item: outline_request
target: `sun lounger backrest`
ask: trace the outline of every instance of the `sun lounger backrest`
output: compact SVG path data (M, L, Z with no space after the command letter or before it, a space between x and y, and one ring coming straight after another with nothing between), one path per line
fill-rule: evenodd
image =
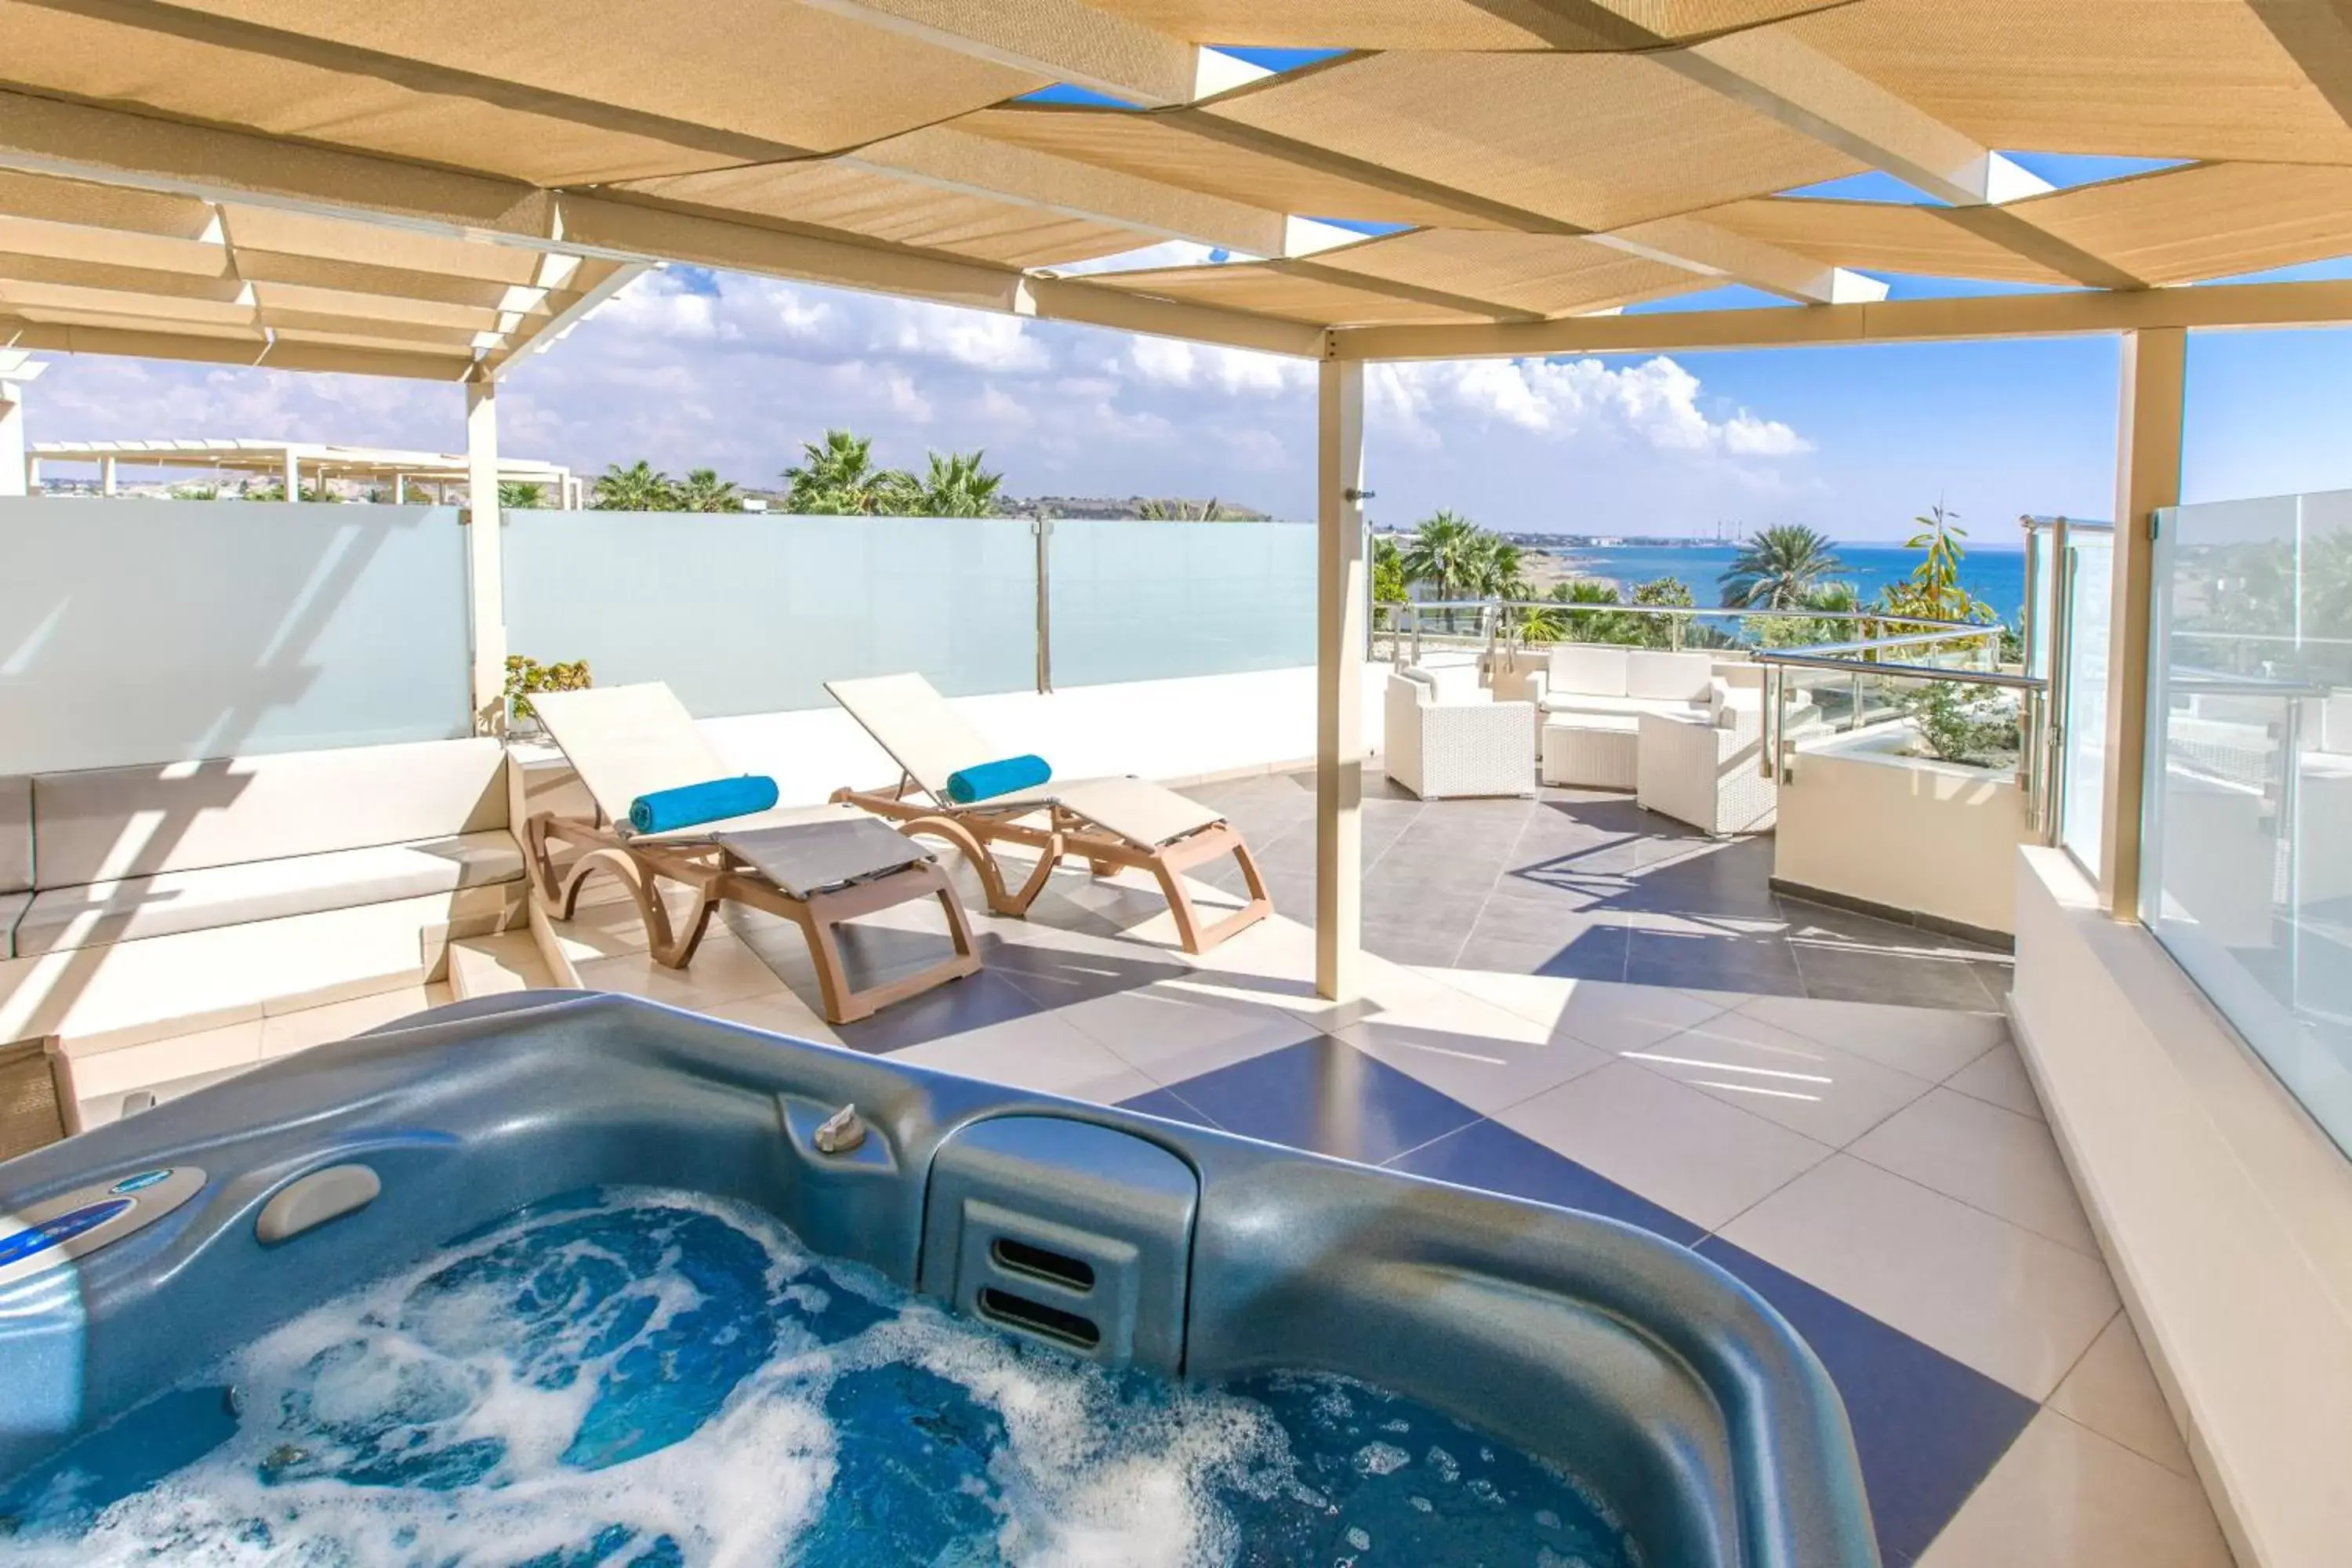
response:
M921 674L907 674L826 682L826 689L925 792L945 802L949 775L963 768L997 759L1002 753L956 712Z
M571 692L534 694L531 700L539 717L608 820L625 821L631 802L642 795L723 778L742 771L730 767L712 749L688 711L665 684L652 682Z

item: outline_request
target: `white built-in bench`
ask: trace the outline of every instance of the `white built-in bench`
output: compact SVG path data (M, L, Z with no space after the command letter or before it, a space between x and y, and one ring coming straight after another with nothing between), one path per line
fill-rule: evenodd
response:
M0 1040L58 1036L70 1070L111 1093L143 1075L133 1051L158 1040L416 984L433 971L439 941L520 924L524 911L523 860L509 826L505 754L494 739L410 743L0 778Z

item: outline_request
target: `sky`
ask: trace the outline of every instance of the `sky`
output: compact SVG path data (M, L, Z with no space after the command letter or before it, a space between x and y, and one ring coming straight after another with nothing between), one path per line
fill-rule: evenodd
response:
M2021 512L2105 518L2112 511L2116 347L2108 338L1375 366L1368 373L1366 466L1374 522L1406 527L1442 506L1505 531L1704 536L1794 522L1855 542L1902 538L1914 516L1939 500L1969 522L1979 545L2006 544ZM1211 495L1291 519L1313 516L1315 368L1306 362L686 268L651 272L501 384L501 448L588 471L644 458L672 472L707 466L744 485L767 487L828 426L872 436L882 461L919 468L928 450L983 449L1009 495ZM462 395L456 385L58 355L26 405L29 438L272 437L457 450L464 444ZM2212 333L2192 337L2184 489L2189 500L2352 487L2352 332Z

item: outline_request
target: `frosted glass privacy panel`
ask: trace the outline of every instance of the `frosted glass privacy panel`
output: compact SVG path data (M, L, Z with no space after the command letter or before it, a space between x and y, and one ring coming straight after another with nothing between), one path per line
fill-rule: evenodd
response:
M2061 842L2095 878L2099 863L2105 774L2113 554L2112 536L2088 533L2069 538L2062 582L2065 625L2065 720L2062 752L2063 791L2059 799Z
M455 509L346 504L104 499L0 498L0 773L44 772L466 736L470 727L465 533Z
M1317 531L1312 525L1286 523L1056 521L1049 526L1052 677L1056 687L1307 666L1315 663Z
M829 707L822 683L834 679L917 670L949 696L1033 689L1035 676L1035 539L1028 521L999 519L896 519L769 514L516 510L504 514L505 586L509 650L545 662L587 659L598 685L664 680L696 716L709 717Z
M2352 1152L2352 734L2341 718L2347 683L2342 658L2352 624L2352 498L2336 494L2189 505L2161 512L2157 544L2147 817L2143 833L2143 917L2177 960L2338 1143Z

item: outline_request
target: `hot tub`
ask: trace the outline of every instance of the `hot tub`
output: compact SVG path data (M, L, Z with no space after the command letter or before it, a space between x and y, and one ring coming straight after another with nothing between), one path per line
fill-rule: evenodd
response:
M1621 1225L782 1038L623 997L542 993L455 1005L271 1066L0 1167L0 1510L34 1561L93 1562L163 1546L258 1561L309 1539L305 1512L364 1499L388 1559L474 1563L897 1562L890 1542L961 1542L941 1562L1622 1563L1711 1568L1837 1568L1877 1563L1844 1412L1818 1361L1765 1303L1698 1256Z

